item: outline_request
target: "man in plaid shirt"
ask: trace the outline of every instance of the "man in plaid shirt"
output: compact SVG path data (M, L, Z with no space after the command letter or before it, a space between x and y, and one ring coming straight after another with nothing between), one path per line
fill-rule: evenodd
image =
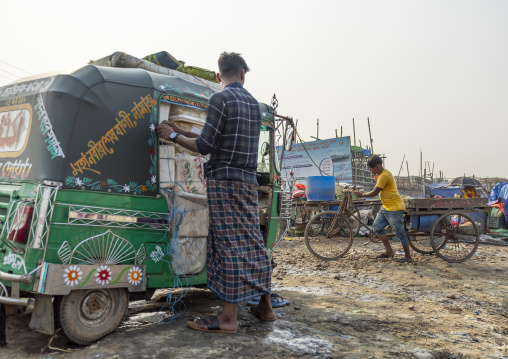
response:
M239 303L261 296L259 305L248 310L264 321L274 321L276 317L271 305L270 291L271 281L271 267L269 254L264 246L259 227L259 213L257 199L257 181L256 177L258 146L261 124L261 116L259 104L256 100L243 86L246 72L250 70L240 54L223 52L218 60L219 68L217 79L223 86L223 91L213 94L209 100L205 125L200 135L181 129L170 121L164 121L157 127L160 138L170 139L179 145L192 151L205 155L210 154L210 161L205 164L210 225L208 240L207 269L208 288L225 302L221 314L188 322L188 326L197 330L227 333L234 333L238 330L237 309Z

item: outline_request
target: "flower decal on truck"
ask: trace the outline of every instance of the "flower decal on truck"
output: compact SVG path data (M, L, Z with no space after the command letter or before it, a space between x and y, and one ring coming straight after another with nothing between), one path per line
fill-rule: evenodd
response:
M130 284L137 285L141 282L142 276L142 269L138 267L135 266L129 270L128 276L128 280Z
M109 284L112 279L111 273L111 269L107 266L101 266L97 271L95 274L97 283L102 285Z
M82 273L81 269L77 266L72 264L69 268L65 269L65 272L63 276L65 281L66 285L71 286L71 287L79 284L79 282L82 278Z

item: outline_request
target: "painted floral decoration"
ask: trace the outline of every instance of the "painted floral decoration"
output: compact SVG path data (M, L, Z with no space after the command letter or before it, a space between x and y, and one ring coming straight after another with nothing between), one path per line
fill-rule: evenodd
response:
M128 280L130 284L137 285L141 282L142 276L142 269L138 267L135 266L129 270L128 276Z
M65 272L63 276L66 284L67 285L72 287L73 286L79 284L79 280L83 279L82 278L82 272L79 267L75 265L71 265L69 268L65 269Z
M105 266L101 266L97 271L95 275L96 277L96 281L97 283L102 285L109 284L112 278L111 275L111 270L109 267Z

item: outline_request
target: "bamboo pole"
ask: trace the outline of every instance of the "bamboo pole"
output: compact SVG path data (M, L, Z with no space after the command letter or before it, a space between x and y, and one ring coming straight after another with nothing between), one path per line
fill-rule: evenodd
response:
M371 150L372 148L371 154L375 154L373 152L373 140L371 135L370 120L368 116L367 121L368 119L368 124L369 134L370 142Z
M317 120L317 140L319 140L319 117Z
M404 154L402 162L398 173L397 177L399 177L402 170L405 158L405 154Z
M422 197L425 197L425 185L426 185L425 183L426 169L424 171L424 176L422 188Z
M354 185L357 185L357 172L356 153L356 142L355 125L354 118L352 119L353 125L354 144L353 158L354 168Z
M420 148L420 170L419 175L421 178L422 174L422 152Z

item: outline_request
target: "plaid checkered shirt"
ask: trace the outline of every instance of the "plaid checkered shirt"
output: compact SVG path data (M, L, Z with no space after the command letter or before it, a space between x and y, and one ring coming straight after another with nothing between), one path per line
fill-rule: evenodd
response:
M210 160L204 166L206 178L218 179L239 180L246 183L257 185L256 173L257 167L258 147L261 125L261 114L259 104L255 98L239 83L231 83L225 87L223 91L214 94L210 97L207 108L207 118L201 134L196 141L199 152L203 155L210 154Z

